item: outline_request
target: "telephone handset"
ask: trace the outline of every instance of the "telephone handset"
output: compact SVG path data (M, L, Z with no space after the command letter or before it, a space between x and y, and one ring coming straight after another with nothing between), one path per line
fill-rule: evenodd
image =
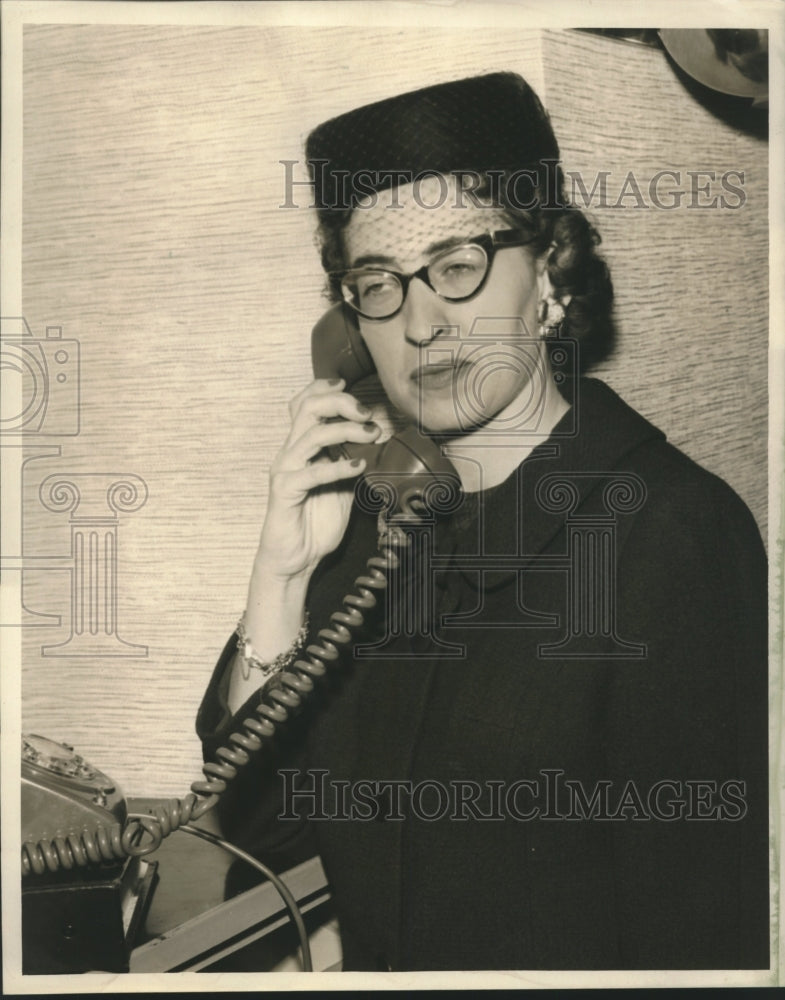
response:
M436 442L411 425L381 444L347 443L330 451L334 457L364 458L366 462L364 476L372 485L388 482L396 495L399 513L418 514L423 512L429 488L436 484L456 490L460 487L457 473ZM375 366L361 335L354 312L341 302L327 311L313 328L311 341L313 371L316 378L344 378L347 389L375 371Z

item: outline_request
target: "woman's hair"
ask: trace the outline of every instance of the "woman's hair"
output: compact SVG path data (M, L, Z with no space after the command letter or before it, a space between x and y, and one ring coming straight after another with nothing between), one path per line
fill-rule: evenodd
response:
M547 264L549 277L557 298L570 297L562 327L562 334L581 343L582 367L607 353L613 335L611 318L613 289L608 266L597 250L601 240L598 231L581 210L563 199L563 174L556 164L551 164L545 183L534 188L533 196L522 201L516 197L514 175L496 172L482 176L480 185L468 192L480 205L501 210L509 220L512 228L531 230L536 237L530 249L538 257L552 247ZM347 268L343 232L351 216L350 212L318 211L318 233L322 264L328 275L327 294L333 303L341 300L340 280L332 273ZM556 198L547 194L556 191Z

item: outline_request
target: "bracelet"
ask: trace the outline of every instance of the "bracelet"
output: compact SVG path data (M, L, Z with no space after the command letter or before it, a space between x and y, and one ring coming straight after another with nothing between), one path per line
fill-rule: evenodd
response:
M236 630L238 638L237 643L237 649L241 657L242 665L242 675L244 680L250 679L250 669L260 670L265 679L269 678L291 665L307 638L310 621L308 611L306 610L303 622L289 649L275 657L272 661L265 662L254 652L251 638L245 632L245 611L238 622Z

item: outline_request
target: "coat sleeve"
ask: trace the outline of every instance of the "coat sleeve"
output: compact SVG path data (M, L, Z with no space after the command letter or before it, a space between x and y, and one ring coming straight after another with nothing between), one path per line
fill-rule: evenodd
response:
M767 577L765 556L757 526L745 505L724 483L706 474L686 485L676 479L653 491L626 538L618 563L619 627L624 638L645 643L646 657L615 666L608 708L608 764L613 782L629 790L628 820L613 825L615 896L623 966L631 968L769 968L768 892Z
M314 826L305 816L313 804L314 770L322 765L312 749L314 729L329 712L329 703L335 680L328 671L302 710L294 715L276 734L271 744L251 756L249 761L228 784L215 807L225 837L280 871L313 856L317 851ZM337 550L323 561L312 579L307 600L311 624L307 646L317 641L319 631L329 624L331 614L341 608L341 598L352 589L355 578L375 548L375 521L354 511L345 536ZM228 667L235 649L236 635L231 635L212 674L197 714L196 728L202 744L204 761L215 761L217 749L226 744L232 732L241 730L243 719L252 717L261 694L257 691L233 716L227 707Z
M277 871L283 871L314 855L316 851L311 829L304 816L285 808L287 789L280 771L285 768L303 776L306 770L307 746L304 736L304 719L296 719L275 736L274 742L251 756L247 764L237 769L236 777L228 782L215 807L223 835L237 846L258 857ZM230 734L241 730L243 720L256 716L254 710L260 699L261 688L233 715L227 707L228 668L237 645L234 634L227 643L216 665L197 714L196 727L206 762L215 761L218 748L229 745Z

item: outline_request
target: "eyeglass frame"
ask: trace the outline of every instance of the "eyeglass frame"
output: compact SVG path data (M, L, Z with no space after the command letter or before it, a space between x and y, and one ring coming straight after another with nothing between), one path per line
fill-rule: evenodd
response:
M444 301L452 303L463 303L471 300L481 292L488 280L492 267L496 251L501 249L525 246L536 241L538 235L519 229L510 229L483 233L476 237L470 238L444 250L415 272L407 273L380 266L363 266L328 272L329 277L340 282L343 294L343 282L346 276L354 272L384 273L394 276L399 282L402 292L401 304L392 312L383 316L370 316L360 310L343 295L343 300L347 306L364 319L372 321L386 321L398 315L405 303L410 283L414 278L418 278L440 298ZM442 257L466 246L478 246L485 253L487 260L487 267L480 284L469 295L453 298L442 295L432 285L428 272L431 266Z

